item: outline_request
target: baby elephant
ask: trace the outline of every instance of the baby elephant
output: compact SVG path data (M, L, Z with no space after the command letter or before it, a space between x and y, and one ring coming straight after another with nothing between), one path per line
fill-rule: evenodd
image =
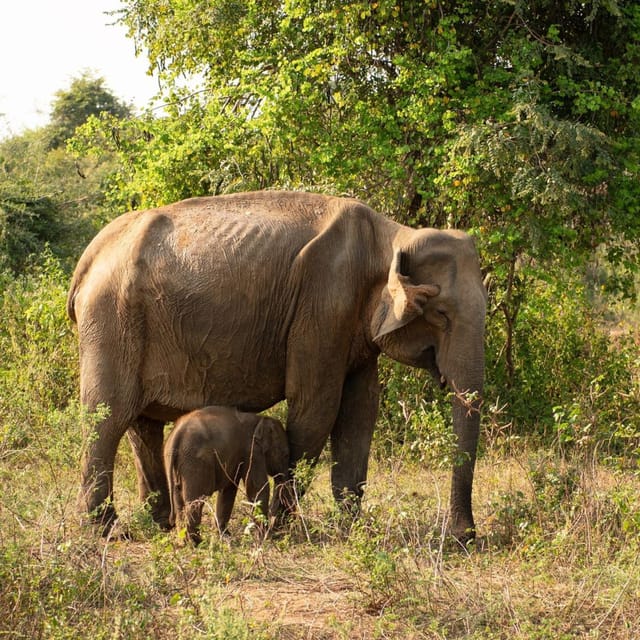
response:
M178 419L165 444L164 457L171 501L170 526L174 525L179 518L185 518L188 538L196 545L202 541L199 532L204 499L217 491L216 519L219 530L225 532L233 507L240 479L244 481L249 501L258 503L264 516L269 517L269 474L279 483L286 481L289 467L289 449L285 431L278 420L225 407L211 406L190 412Z

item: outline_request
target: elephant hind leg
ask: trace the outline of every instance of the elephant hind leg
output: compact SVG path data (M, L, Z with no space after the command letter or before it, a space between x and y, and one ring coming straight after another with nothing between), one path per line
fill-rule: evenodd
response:
M216 501L216 511L215 518L218 529L221 534L227 534L228 525L232 512L237 492L237 487L234 483L229 485L219 490Z
M168 485L164 467L163 456L164 423L140 416L132 424L127 432L128 437L134 456L134 461L138 478L138 488L141 501L149 501L154 521L158 523L160 527L166 529L170 528L170 516L171 508Z
M200 532L200 527L203 509L206 498L205 495L197 498L189 500L185 497L185 506L183 511L186 527L187 537L192 543L195 546L199 545L202 540Z
M81 487L78 502L79 509L88 516L90 523L97 526L103 536L109 535L117 519L117 515L114 503L113 469L118 445L128 426L127 417L113 412L95 426L95 432L89 436L83 456L81 468ZM96 404L84 403L92 411L96 409Z
M98 526L102 535L109 535L117 517L113 496L114 490L113 475L115 458L120 441L140 411L138 404L140 397L137 379L129 368L123 368L120 355L114 346L120 342L116 334L103 337L99 340L83 343L81 334L80 385L80 395L83 408L90 414L105 414L96 422L92 416L86 421L93 424L84 434L86 443L81 468L81 488L78 507L88 516L90 522ZM80 322L78 330L82 333L83 327Z

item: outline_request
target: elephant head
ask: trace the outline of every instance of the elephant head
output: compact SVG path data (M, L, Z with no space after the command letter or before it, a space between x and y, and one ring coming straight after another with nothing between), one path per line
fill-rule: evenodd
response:
M267 473L279 483L285 480L288 476L289 460L289 448L286 433L280 421L269 417L263 416L256 427L254 439L264 457L266 465Z
M486 309L486 293L474 244L469 236L461 232L426 229L418 231L408 230L395 238L388 276L373 314L371 325L372 338L382 351L399 362L429 370L440 384L449 386L453 394L453 425L462 461L454 470L451 493L452 532L460 540L466 540L474 536L474 525L471 507L471 492L479 430L479 407L483 388L484 368L484 325Z
M280 421L270 417L262 416L255 429L254 440L266 467L266 473L274 479L274 496L272 504L269 508L270 512L275 511L280 503L280 491L289 478L289 447L286 433Z

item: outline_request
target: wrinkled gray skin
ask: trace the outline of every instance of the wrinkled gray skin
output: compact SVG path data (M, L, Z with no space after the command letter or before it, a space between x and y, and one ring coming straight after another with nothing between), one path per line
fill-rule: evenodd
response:
M486 296L473 240L463 232L408 228L386 218L356 200L301 193L257 192L192 199L149 211L126 213L106 226L87 247L76 268L68 298L68 313L77 323L79 337L81 401L90 411L105 402L111 414L96 425L82 464L82 506L106 532L117 518L113 502L113 468L117 445L126 431L134 451L141 499L158 492L151 511L158 522L166 525L169 513L168 491L162 461L163 424L193 409L212 404L234 406L246 411L260 411L285 398L288 404L287 432L292 469L303 456L314 462L330 439L332 456L331 481L335 499L358 506L366 479L369 450L378 407L377 359L381 351L403 364L424 368L456 390L478 393L472 404L453 399L453 427L464 463L454 469L450 505L452 534L465 541L474 535L471 495L479 427L479 401L483 385L483 342ZM291 492L283 491L284 511L292 508Z
M216 508L216 522L221 534L226 532L240 481L244 482L249 501L258 504L263 515L269 516L269 475L278 481L288 476L289 452L287 438L281 423L273 418L238 411L230 408L213 406L190 412L177 421L164 446L164 460L169 489L171 509L169 520L170 527L181 519L186 522L187 536L196 546L201 540L199 531L204 500L217 491Z

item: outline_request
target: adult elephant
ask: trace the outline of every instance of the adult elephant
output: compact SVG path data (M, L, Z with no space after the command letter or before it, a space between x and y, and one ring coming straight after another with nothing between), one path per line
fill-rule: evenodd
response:
M471 495L479 427L479 399L482 392L484 363L483 342L486 294L473 241L463 231L408 228L382 216L357 200L296 192L269 191L190 199L152 210L124 214L106 226L87 247L75 270L68 298L68 314L77 324L79 339L81 402L91 412L103 403L110 409L87 442L82 468L81 507L107 532L116 518L113 497L113 464L118 444L126 431L134 452L141 499L158 492L151 511L159 524L166 524L170 508L162 460L163 424L195 408L213 404L233 406L245 411L261 411L286 398L288 406L287 431L291 468L304 457L314 462L330 438L332 459L331 480L335 499L360 501L366 479L369 452L378 406L377 358L381 352L402 363L426 369L457 392L453 399L453 427L464 462L453 470L450 507L452 534L463 541L474 536ZM474 394L469 402L464 391Z

